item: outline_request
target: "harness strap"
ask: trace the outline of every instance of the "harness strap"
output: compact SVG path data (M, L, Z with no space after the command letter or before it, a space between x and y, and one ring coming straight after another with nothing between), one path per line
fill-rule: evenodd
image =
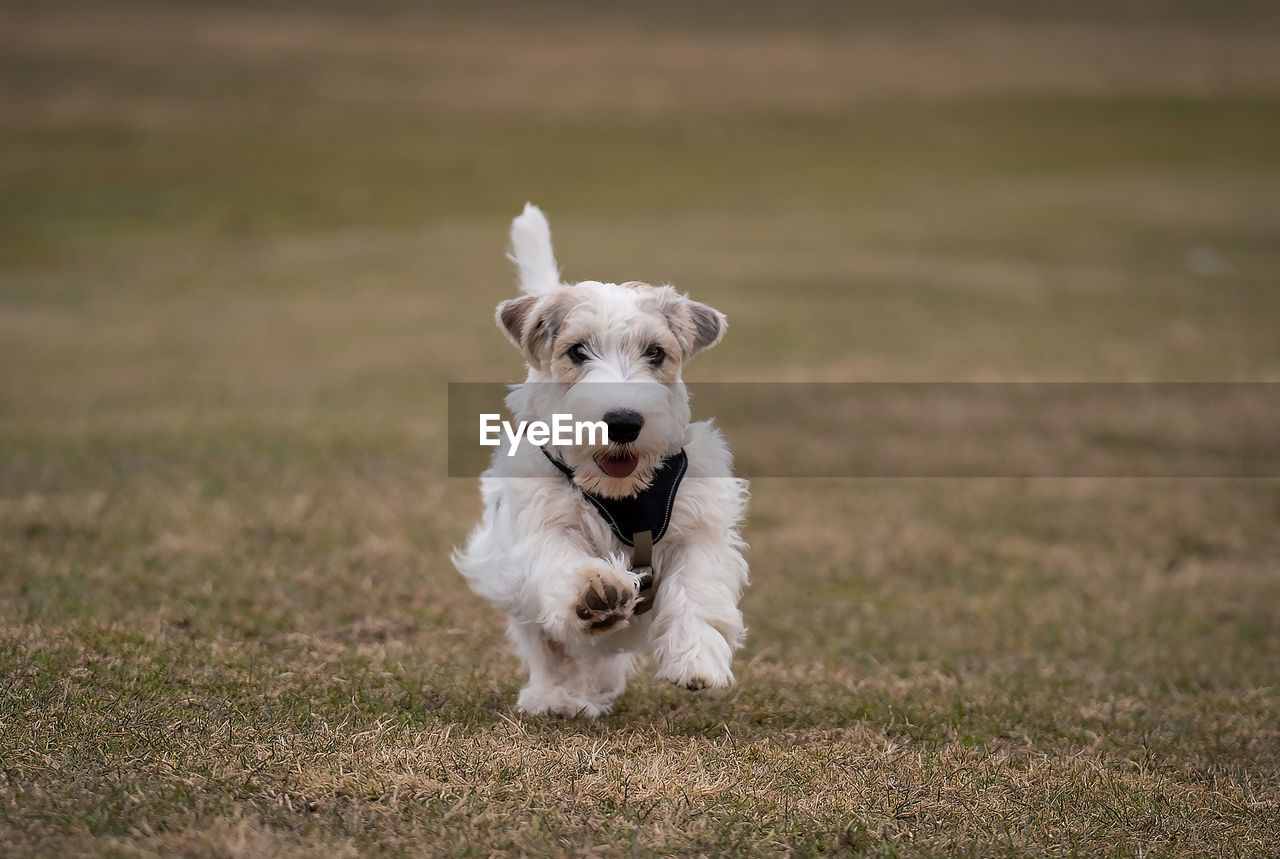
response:
M541 452L570 482L598 512L622 544L634 548L634 533L644 530L652 531L652 540L655 545L664 538L670 521L678 488L687 470L688 458L683 449L664 461L654 473L652 481L648 487L635 496L612 498L598 495L584 489L575 481L575 472L542 446Z
M576 484L573 470L543 447L542 451L546 457L582 494L597 510L620 542L633 548L631 569L638 577L638 591L634 614L642 614L652 609L656 590L656 578L653 567L653 546L666 535L677 490L687 468L688 460L683 450L666 461L655 475L655 482L639 496L629 499L608 499L594 495Z
M633 536L634 548L632 564L636 567L652 567L652 559L653 540L651 530L636 532Z
M639 575L639 585L634 614L642 614L650 610L654 605L655 578L652 565L652 550L653 546L652 531L645 530L633 533L634 548L632 559L632 571Z

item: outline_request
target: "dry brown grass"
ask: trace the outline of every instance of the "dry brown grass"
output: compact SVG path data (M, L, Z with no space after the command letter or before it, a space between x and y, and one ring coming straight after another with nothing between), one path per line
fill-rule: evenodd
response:
M0 855L708 854L1268 855L1280 841L1279 486L1275 480L757 480L748 532L755 581L743 605L752 631L732 694L698 697L639 678L612 716L595 722L522 719L510 709L521 679L494 614L467 590L446 559L479 510L473 482L445 479L445 381L509 379L518 366L489 317L512 287L501 253L505 222L528 197L549 209L569 276L669 280L727 311L733 329L691 374L713 380L1275 379L1280 178L1274 9L1264 4L1214 8L1077 5L1068 10L806 6L785 22L769 7L662 9L661 14L403 9L92 8L58 4L0 15L0 625Z

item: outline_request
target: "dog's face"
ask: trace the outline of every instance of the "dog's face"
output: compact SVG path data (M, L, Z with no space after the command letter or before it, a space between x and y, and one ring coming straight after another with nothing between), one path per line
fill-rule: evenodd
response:
M523 353L529 368L528 383L514 393L509 402L520 417L550 422L553 414L572 414L575 421L603 422L608 426L610 443L557 446L554 451L574 470L576 481L585 489L608 497L632 496L648 486L660 462L683 446L690 417L687 393L680 374L690 357L720 342L726 327L725 316L712 308L681 295L669 286L657 287L635 281L620 285L586 281L541 295L530 295L500 303L496 315L499 326Z

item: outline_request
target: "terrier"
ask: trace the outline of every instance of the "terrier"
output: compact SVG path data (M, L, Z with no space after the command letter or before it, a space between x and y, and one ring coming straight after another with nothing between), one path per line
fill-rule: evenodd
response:
M732 656L746 635L738 603L749 576L740 529L749 497L747 481L733 477L731 452L711 421L692 421L682 370L687 361L724 338L725 315L666 286L643 283L562 282L544 213L530 203L511 225L511 258L518 270L522 295L497 305L496 324L525 356L527 377L505 399L516 421L551 423L557 414L603 423L608 432L561 446L502 443L480 481L485 510L465 546L452 559L473 590L507 614L509 640L530 674L516 704L524 713L597 716L610 711L642 653L650 655L657 677L693 691L733 685Z

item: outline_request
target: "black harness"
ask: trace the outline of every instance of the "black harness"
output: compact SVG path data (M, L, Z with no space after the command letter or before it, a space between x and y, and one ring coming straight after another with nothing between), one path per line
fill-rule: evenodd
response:
M632 570L640 574L640 589L634 613L642 614L652 608L655 583L652 566L652 548L667 532L677 491L689 463L684 449L663 462L656 471L648 487L636 495L622 498L608 498L585 490L574 481L574 471L542 447L545 456L596 509L619 540L633 549Z

